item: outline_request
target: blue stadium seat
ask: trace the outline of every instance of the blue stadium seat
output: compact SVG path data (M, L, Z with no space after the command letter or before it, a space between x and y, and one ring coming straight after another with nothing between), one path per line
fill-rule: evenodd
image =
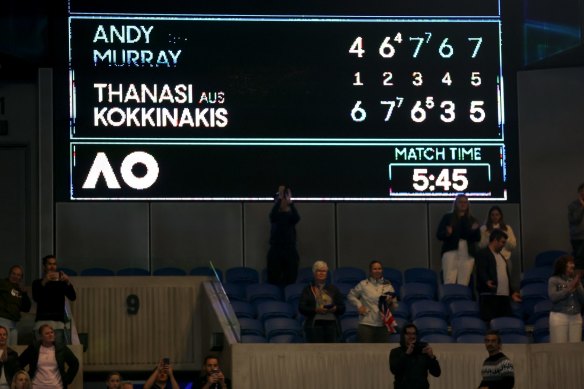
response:
M255 335L242 335L241 338L241 343L267 343L267 339L263 336Z
M351 289L355 286L355 285L348 283L335 283L334 285L339 291L343 296L345 298L346 298Z
M342 336L341 337L344 342L345 342L357 333L358 319L357 317L347 317L340 320L341 332Z
M522 287L528 284L535 283L547 283L553 272L553 268L550 266L544 266L540 267L533 267L528 269L524 272L523 277L520 283L521 288Z
M272 318L265 321L264 324L266 338L270 341L274 337L280 335L291 335L299 337L303 336L302 335L302 329L300 325L297 320L289 318L278 317L276 318Z
M82 270L80 273L81 276L114 276L115 274L113 270L104 268L94 267L95 268L90 268Z
M259 283L259 275L258 271L252 268L246 267L235 267L228 269L225 273L225 282L243 285L248 286L246 285L255 284Z
M337 285L342 283L349 284L354 286L367 277L365 271L359 268L353 267L340 267L333 271L333 284Z
M307 284L313 281L314 279L314 275L312 271L312 267L303 267L298 270L297 279L296 278L296 283Z
M284 289L284 300L292 305L298 310L298 302L303 291L307 284L298 283L287 285Z
M501 334L501 340L503 344L525 344L530 343L529 337L528 336L524 334L507 333L505 334Z
M417 327L418 331L418 337L421 338L427 335L432 334L439 334L448 335L448 325L446 321L442 319L433 317L423 317L413 321L413 324Z
M556 259L564 255L569 254L563 250L548 250L540 252L536 255L535 260L535 267L549 266L553 266Z
M345 308L345 312L342 316L341 314L341 318L348 317L359 317L359 313L357 307L352 304L348 302L345 304L346 310Z
M533 337L535 343L547 343L550 341L549 324L549 317L542 317L536 321L533 326Z
M227 295L231 302L232 301L247 301L246 297L245 290L242 285L236 284L226 283L222 285Z
M408 304L403 302L399 302L401 303L398 303L398 307L391 311L395 318L399 317L408 320L410 319L410 310Z
M270 338L269 343L287 343L285 344L294 343L303 343L305 339L301 336L297 334L296 335L292 334L282 334L280 335L276 335Z
M264 336L265 334L264 327L261 321L256 319L244 318L238 318L239 321L241 333L242 336L247 335L251 335Z
M471 289L467 286L458 284L444 284L439 287L439 300L448 306L454 301L465 300L472 300L472 293Z
M185 270L180 268L172 267L165 267L154 270L153 275L156 276L183 276L187 274Z
M203 266L199 266L201 267L196 267L190 270L189 274L193 276L209 276L214 278L216 276L215 275L213 271L210 267ZM223 281L223 275L221 270L217 268L215 268L216 271L220 281Z
M400 290L403 283L403 276L401 271L397 269L388 267L383 269L383 275L384 279L389 280L393 286L397 294Z
M451 323L452 331L452 336L458 339L460 336L470 334L480 335L481 337L485 335L487 327L484 321L476 317L464 316L453 319Z
M425 283L410 282L403 285L401 291L402 301L410 305L415 301L420 300L435 300L435 289L431 284Z
M58 270L63 272L65 274L69 276L77 276L78 274L77 272L72 269L64 267L59 267Z
M415 283L421 283L430 284L435 292L437 289L438 281L437 283L438 278L436 272L431 269L425 268L411 268L404 271L404 283L406 284L414 282Z
M280 301L265 301L257 304L257 318L263 322L271 318L278 317L294 318L296 315L296 310L289 303Z
M235 315L239 318L256 318L257 314L256 309L254 305L248 302L244 301L239 301L231 301L231 305L234 311Z
M525 323L521 319L514 317L501 317L490 320L490 328L499 331L500 335L508 334L512 334L525 335Z
M422 342L433 343L454 343L454 338L448 335L440 334L429 334L424 336L420 339Z
M534 305L532 314L529 317L527 323L529 324L533 324L541 318L548 318L553 304L548 298L547 300L539 301Z
M278 301L282 301L282 294L281 290L278 286L271 284L264 283L264 284L257 283L255 284L251 284L246 286L246 297L249 302L257 305L265 301L274 300Z
M448 321L448 313L443 303L438 301L430 300L417 300L411 303L410 310L412 321L422 317L435 317L443 319Z
M142 268L130 267L129 268L125 268L118 270L116 274L119 276L150 276L150 271L146 269Z
M475 334L465 334L456 338L456 342L459 343L484 343L484 337L483 335Z
M521 297L521 308L525 317L530 317L533 313L534 307L538 302L543 301L548 299L548 284L544 282L537 283L528 284L522 287L520 291Z
M453 301L449 306L451 321L455 318L468 316L473 317L480 318L480 309L479 304L475 301L459 300L457 301Z

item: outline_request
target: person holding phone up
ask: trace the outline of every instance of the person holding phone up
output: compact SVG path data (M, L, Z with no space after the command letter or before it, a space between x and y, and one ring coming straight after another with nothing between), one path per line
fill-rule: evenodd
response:
M213 355L207 355L205 358L201 371L201 375L197 381L196 379L192 386L193 389L228 389L231 387L229 379L226 378L221 370L218 357Z
M174 375L172 366L168 357L166 357L161 359L149 378L145 383L143 387L145 389L165 389L169 387L168 384L170 381L170 389L181 389L174 376Z
M413 324L409 324L403 327L401 335L400 346L391 350L389 358L390 370L394 376L394 389L429 389L428 373L435 377L441 376L441 369L430 345L424 342L419 342L417 338L417 327Z
M65 297L71 301L76 300L76 292L68 276L61 271L57 271L57 258L53 255L48 255L42 258L43 277L32 282L32 295L37 304L36 316L34 328L38 340L40 340L40 336L38 331L40 327L46 324L50 325L54 330L56 338L55 343L60 345L70 343L66 336L65 324L68 320L65 308Z

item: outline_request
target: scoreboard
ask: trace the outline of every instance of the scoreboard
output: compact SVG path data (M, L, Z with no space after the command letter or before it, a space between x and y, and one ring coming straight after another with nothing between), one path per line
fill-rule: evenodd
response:
M288 184L297 200L352 201L449 200L461 192L472 198L507 201L509 188L503 72L501 14L498 1L442 1L451 7L437 7L435 2L418 0L386 5L370 0L317 6L306 1L288 2L238 2L221 1L177 7L180 2L149 2L142 7L106 1L98 6L82 1L72 1L68 14L68 85L69 111L67 144L69 180L68 194L70 200L268 200L277 184Z

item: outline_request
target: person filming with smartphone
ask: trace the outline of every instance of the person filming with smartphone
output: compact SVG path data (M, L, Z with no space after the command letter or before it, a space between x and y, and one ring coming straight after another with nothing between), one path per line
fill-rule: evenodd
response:
M390 365L390 370L394 376L394 389L429 389L428 373L435 377L441 376L441 369L437 359L428 343L418 341L417 334L417 327L413 324L409 324L403 327L401 335L400 346L391 350L389 359Z
M145 389L180 389L180 387L176 380L174 376L174 372L172 366L168 357L163 357L159 362L155 369L151 375L145 383L143 387ZM168 385L170 382L170 386Z
M193 389L227 389L231 387L230 382L224 375L219 364L219 359L217 356L209 355L205 357L205 359L201 371L201 375L197 381L196 379L192 386Z
M60 345L65 344L71 344L70 339L67 339L66 324L68 320L65 308L65 299L72 301L76 300L76 292L68 276L61 271L57 271L57 258L53 255L47 255L42 259L43 277L32 282L32 295L37 304L35 324L33 327L37 336L37 341L41 339L38 331L40 327L46 324L50 325L54 330L56 338L55 343Z

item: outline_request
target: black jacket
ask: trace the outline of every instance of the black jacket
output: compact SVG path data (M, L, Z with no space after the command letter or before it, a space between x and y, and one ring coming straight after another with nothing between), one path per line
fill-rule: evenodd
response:
M14 375L20 368L18 355L15 351L8 347L7 348L7 357L4 363L0 358L0 375L3 368L5 374L8 385L10 386Z
M459 241L461 239L468 241L468 247L469 255L474 257L475 251L475 243L480 242L480 228L472 229L472 225L476 223L479 224L477 220L473 217L457 219L455 218L453 213L448 213L443 216L438 227L436 237L443 242L441 250L441 254L442 254L448 251L457 250ZM448 237L447 232L447 226L451 226L453 230L452 234Z
M67 346L61 345L55 345L55 356L64 389L73 381L79 369L79 362L75 355ZM29 365L29 374L32 380L36 372L39 357L40 343L28 346L19 357L19 362L22 369L28 365Z
M421 347L416 349L411 355L406 354L407 347L403 344L398 347L391 350L389 358L390 370L394 375L394 389L429 389L428 372L435 377L439 377L441 373L440 366L436 358L431 358L425 354L421 353Z

